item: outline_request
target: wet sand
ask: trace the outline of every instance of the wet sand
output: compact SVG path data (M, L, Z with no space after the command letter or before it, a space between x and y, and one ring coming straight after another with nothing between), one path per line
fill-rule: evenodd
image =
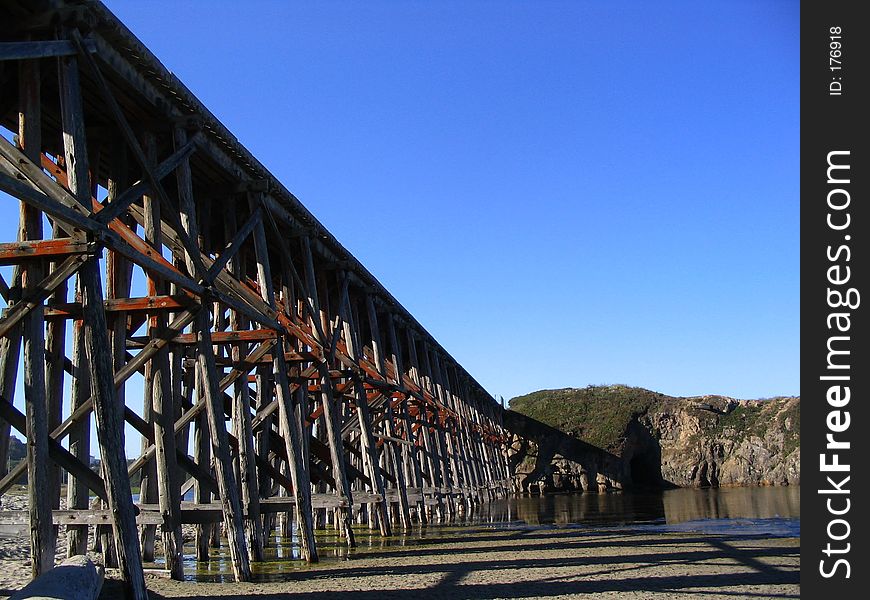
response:
M202 581L176 582L163 577L145 575L152 599L186 598L191 599L224 598L231 600L253 597L263 600L326 598L415 600L521 598L799 598L799 538L772 537L750 520L741 525L742 534L696 533L676 526L664 533L661 527L628 526L587 528L525 525L515 520L501 527L478 525L446 525L429 527L385 540L365 528L357 532L359 547L348 554L333 532L317 532L323 562L313 566L287 560L254 564L257 583L217 582L230 572L225 549L215 551L216 559L208 563L187 563L186 574ZM0 525L0 599L26 585L30 575L28 530ZM116 572L109 570L101 597L106 600L123 596ZM25 509L25 497L6 495L4 509ZM61 526L57 557L64 557L66 530ZM186 532L186 553L192 553L192 532ZM532 511L528 518L538 515L539 506ZM274 547L266 552L276 555Z
M686 533L655 533L617 529L545 529L489 530L470 526L465 534L455 533L404 548L374 549L358 552L349 560L333 561L281 575L283 581L268 583L209 583L179 582L148 576L148 587L153 599L172 598L204 599L217 597L236 600L255 596L261 600L327 598L411 600L586 597L595 598L799 598L799 538L758 538ZM100 598L117 598L120 592L117 581L108 580Z

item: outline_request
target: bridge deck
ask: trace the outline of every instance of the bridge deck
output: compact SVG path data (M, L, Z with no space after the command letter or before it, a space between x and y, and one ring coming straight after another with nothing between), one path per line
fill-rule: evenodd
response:
M55 522L68 526L69 554L83 553L93 525L110 561L117 562L133 597L145 598L141 563L152 558L158 534L171 575L183 576L181 523L197 523L197 552L205 555L214 520L222 521L236 578L250 578L250 560L259 560L275 511L292 511L306 559L318 560L313 530L329 516L353 545L352 519L362 520L389 536L392 527L427 518L427 511L454 512L458 503L480 501L504 493L508 474L500 406L262 164L99 2L0 0L0 184L7 206L20 205L19 238L0 244L0 264L7 267L0 289L6 304L0 327L0 495L27 473L34 575L54 564ZM6 474L10 426L28 438L28 459ZM128 465L124 452L124 427L142 437L142 455ZM89 468L91 415L99 444L101 477ZM131 478L141 476L141 511L132 504ZM13 403L18 378L24 380L24 413ZM59 511L62 475L67 478L67 511ZM191 490L195 504L180 501ZM92 493L101 506L88 505Z

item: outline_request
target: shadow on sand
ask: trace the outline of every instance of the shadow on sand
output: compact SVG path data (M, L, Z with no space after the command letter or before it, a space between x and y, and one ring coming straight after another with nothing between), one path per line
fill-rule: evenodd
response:
M462 599L528 598L611 593L663 593L670 597L798 598L800 594L760 589L767 586L799 585L799 549L796 545L776 546L746 537L683 535L651 536L622 530L618 532L564 530L547 533L533 530L512 532L508 535L475 537L467 548L422 546L402 554L415 557L434 556L449 557L441 564L407 564L408 560L383 563L381 559L397 557L396 553L368 552L356 561L363 564L353 567L353 560L322 570L299 571L283 575L280 583L237 589L234 584L223 584L218 592L210 585L207 594L197 595L197 584L178 584L178 594L151 592L153 600L181 597L205 600L220 596L223 600L322 599L340 597L356 600L380 600L387 598L399 600ZM500 583L499 572L532 569L542 573L532 581ZM437 579L437 583L422 589L397 589L395 577L417 576L425 580ZM121 589L117 581L106 581L101 599L121 597ZM712 564L728 567L714 574L697 566L703 563L708 567ZM463 580L471 574L485 576L486 584ZM531 557L510 558L511 551L531 551ZM305 591L298 587L315 588L321 580L326 591ZM351 585L349 581L361 578L371 585ZM738 592L727 589L736 585L745 586ZM535 553L545 553L550 557L535 558ZM759 586L758 593L750 589Z

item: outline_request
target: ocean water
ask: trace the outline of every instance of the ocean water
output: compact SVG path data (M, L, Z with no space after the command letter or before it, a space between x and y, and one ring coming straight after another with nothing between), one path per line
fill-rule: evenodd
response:
M509 499L501 503L493 503L491 508L493 520L533 525L611 527L654 527L663 531L701 531L732 534L752 534L755 529L761 534L783 537L800 536L800 486L777 487L707 488L703 489L685 488L661 491L608 493L571 493Z

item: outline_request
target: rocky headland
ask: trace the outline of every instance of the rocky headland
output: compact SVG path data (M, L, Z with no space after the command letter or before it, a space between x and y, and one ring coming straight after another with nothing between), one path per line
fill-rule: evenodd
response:
M739 400L722 396L674 397L640 388L618 385L539 391L512 399L509 408L601 450L568 457L559 450L568 446L558 432L542 426L537 433L539 443L530 444L516 455L519 488L533 486L553 490L622 488L631 486L678 487L765 485L796 485L800 483L800 397L780 397L761 400Z

